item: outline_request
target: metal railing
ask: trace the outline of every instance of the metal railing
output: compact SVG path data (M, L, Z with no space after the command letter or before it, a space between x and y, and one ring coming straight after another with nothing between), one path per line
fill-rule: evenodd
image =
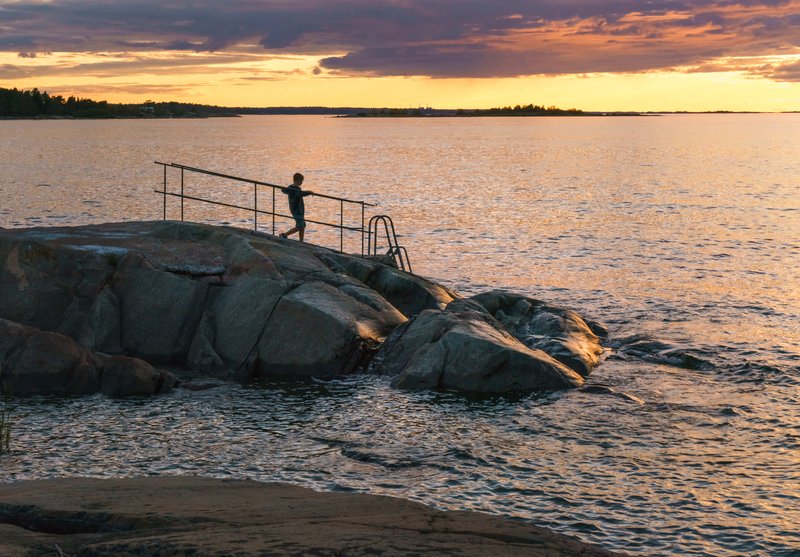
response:
M194 201L243 211L252 212L253 228L258 232L259 224L259 215L270 215L272 234L276 233L276 218L293 219L293 217L276 211L276 192L286 187L257 180L239 177L185 165L155 161L155 164L163 166L163 188L154 192L163 195L163 219L167 220L167 197L180 198L180 220L184 221L186 200ZM312 196L339 202L339 224L309 219L305 221L339 230L339 251L344 252L344 232L359 233L361 245L361 255L378 256L378 242L380 226L382 224L388 248L386 254L392 258L396 267L412 274L412 269L406 248L398 245L396 232L392 219L387 215L376 215L370 218L368 225L365 229L365 219L366 207L377 206L366 202L312 192ZM194 173L234 181L252 188L252 207L186 194L186 173ZM360 226L345 226L344 221L345 204L355 205L360 208ZM174 169L180 172L180 192L168 191L168 169ZM259 207L259 188L271 188L271 211Z
M187 200L251 212L254 230L259 231L259 215L271 216L271 223L272 234L276 233L276 218L293 219L291 215L281 213L276 211L276 191L283 191L286 187L257 180L229 175L204 169L173 163L167 163L155 161L155 164L163 166L163 188L153 190L163 196L163 219L167 220L167 197L180 198L180 220L184 221L185 201ZM187 194L186 189L186 173L192 173L215 177L238 182L243 185L252 186L252 206L247 206L236 203L225 202ZM376 205L362 201L349 199L317 193L312 193L313 196L338 202L339 206L339 224L305 218L306 222L334 228L339 230L339 250L344 253L344 238L345 232L356 233L360 235L361 243L361 254L369 253L365 249L365 237L370 237L370 232L365 226L365 209ZM345 204L360 206L360 226L349 226L344 223ZM180 172L180 191L168 191L168 169L174 169ZM271 210L263 210L263 193L260 199L259 192L263 188L271 188ZM372 244L371 238L367 238L366 242Z

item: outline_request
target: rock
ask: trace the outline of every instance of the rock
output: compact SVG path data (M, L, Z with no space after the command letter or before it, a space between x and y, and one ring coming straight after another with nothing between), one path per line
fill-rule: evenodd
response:
M0 393L20 396L46 394L63 396L90 394L100 392L113 396L144 395L170 391L176 383L176 377L170 373L156 370L142 360L121 356L110 356L89 352L68 337L59 333L42 331L0 318Z
M105 557L150 557L170 555L236 556L355 555L435 555L442 556L615 557L611 552L522 521L473 512L442 511L397 498L355 493L321 493L293 485L185 476L164 476L120 479L71 478L20 482L5 485L0 491L0 554L7 557L67 555Z
M525 374L514 368L513 377L502 371L521 364L540 348L585 376L597 362L602 349L590 327L572 312L509 293L490 293L464 300L448 289L374 259L348 255L308 244L282 241L265 233L184 222L161 221L108 224L79 227L0 230L0 318L68 336L87 352L140 358L152 365L188 367L192 373L247 379L253 376L333 377L359 369L391 331L411 317L431 310L470 314L462 328L447 319L448 341L428 348L457 362L456 353L480 341L494 347L487 353L470 356L470 372L436 379L429 368L420 383L493 391L539 388L564 381L547 379L544 371L535 372L536 380L518 378ZM532 350L523 351L502 332L504 327ZM139 378L146 384L155 376L146 373ZM477 370L479 363L496 376ZM462 347L455 340L470 338ZM552 372L552 363L539 364Z
M492 393L526 392L543 389L559 389L581 386L584 380L578 374L539 350L531 350L508 333L493 326L491 318L471 311L457 313L426 310L407 324L401 327L388 339L382 349L380 371L394 376L393 386L408 389L452 388L469 392Z
M110 354L122 354L124 350L122 346L122 321L120 300L111 287L107 286L96 296L88 317L90 330L92 331L91 338L88 342L90 349Z
M595 385L586 385L580 389L583 392L594 394L610 395L621 399L630 402L643 406L647 403L639 397L625 392L619 391L610 386L594 384Z
M15 348L19 346L38 329L23 325L4 319L0 319L0 364L6 361ZM0 374L2 371L2 365L0 365Z
M141 359L122 356L112 356L102 359L101 392L111 397L122 397L138 395L148 395L158 393L166 393L172 390L176 383L176 377L170 373L156 370L149 364Z
M141 358L155 365L165 364L191 367L198 372L246 378L254 374L289 374L330 376L351 370L398 324L407 319L402 312L413 313L425 307L441 307L452 299L451 293L433 283L375 262L296 242L282 242L269 235L232 228L166 221L153 223L137 222L76 227L0 231L0 299L0 316L41 329L65 333L87 350ZM387 296L362 281L363 277L380 286ZM392 299L403 307L399 311Z
M52 394L61 395L77 395L95 393L100 389L100 375L96 360L69 337L53 332L35 331L22 341L3 363L0 378L3 393L18 395Z
M355 258L333 253L327 253L321 258L332 270L350 275L377 292L399 310L407 317L415 316L426 309L442 309L458 296L446 287L431 282L421 277L401 271L378 260L367 258Z
M40 242L16 237L11 230L3 230L0 235L3 240L0 247L0 317L24 324L34 325L47 330L56 330L72 300L72 291L77 284L77 274L79 263L67 257L62 251Z
M700 371L709 371L716 368L709 353L698 348L673 345L667 342L651 338L645 335L634 335L634 336L617 340L618 350L614 357L616 359L626 359L632 357L655 363Z
M268 320L258 343L254 374L258 376L300 376L333 377L351 372L361 364L368 350L379 343L398 325L405 321L405 317L390 305L364 290L351 295L354 287L346 284L339 288L320 282L309 282L297 286L280 298Z
M487 312L501 322L507 330L529 348L541 350L585 377L599 364L603 350L599 338L582 318L574 311L534 299L503 291L494 291L470 297L468 301L480 304ZM458 304L467 303L459 300ZM600 325L594 324L600 330Z
M140 255L132 253L124 257L113 279L113 289L120 302L122 346L125 352L154 363L165 364L180 364L184 362L204 308L204 303L210 286L202 282L193 280L156 269Z

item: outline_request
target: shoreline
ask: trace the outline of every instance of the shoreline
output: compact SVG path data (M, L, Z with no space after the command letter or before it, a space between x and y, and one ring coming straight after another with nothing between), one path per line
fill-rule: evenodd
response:
M418 555L505 556L525 555L537 557L613 557L622 555L522 521L469 511L439 511L422 504L391 497L357 493L320 492L289 484L217 479L194 476L157 476L116 479L65 478L0 484L0 554L6 557L48 555L94 556L221 555Z

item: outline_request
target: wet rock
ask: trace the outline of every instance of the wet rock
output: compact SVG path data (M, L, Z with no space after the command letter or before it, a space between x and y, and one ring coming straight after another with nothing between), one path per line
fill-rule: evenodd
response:
M529 349L510 334L493 326L491 318L472 311L458 312L446 312L427 310L394 332L382 348L380 372L394 376L393 386L408 389L451 388L476 393L503 393L576 387L583 384L583 379L575 372L541 351Z
M613 396L621 399L630 402L640 405L644 405L646 404L644 400L634 395L620 391L608 386L594 384L596 385L586 385L580 389L581 391L593 394L597 394Z
M61 395L77 395L94 393L100 390L100 377L98 364L91 354L82 349L70 338L55 332L35 331L20 342L3 363L0 384L4 393L19 395L54 394Z
M144 361L123 356L110 356L89 352L68 337L59 333L42 331L0 318L0 392L20 396L44 394L61 395L80 395L100 392L114 396L146 395L170 391L177 379L170 373L156 370Z
M714 370L716 366L702 350L686 347L676 346L667 342L640 335L636 335L618 341L617 353L613 356L617 359L630 359L631 357L654 363L677 367L685 369L704 371Z
M101 385L100 392L113 397L122 397L138 395L149 395L157 393L165 393L170 391L176 386L177 380L173 374L162 370L157 370L141 359L122 356L111 356L109 357L100 357L101 367Z
M603 350L598 336L578 314L571 310L505 291L493 291L474 296L464 301L456 302L458 307L468 303L477 303L502 324L515 337L529 348L541 350L585 377L599 364ZM600 331L600 325L594 325Z

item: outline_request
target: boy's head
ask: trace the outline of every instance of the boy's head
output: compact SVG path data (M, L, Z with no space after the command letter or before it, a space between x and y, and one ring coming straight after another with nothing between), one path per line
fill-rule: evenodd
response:
M299 185L301 185L304 179L304 176L300 173L298 172L293 175L293 180L294 184Z

